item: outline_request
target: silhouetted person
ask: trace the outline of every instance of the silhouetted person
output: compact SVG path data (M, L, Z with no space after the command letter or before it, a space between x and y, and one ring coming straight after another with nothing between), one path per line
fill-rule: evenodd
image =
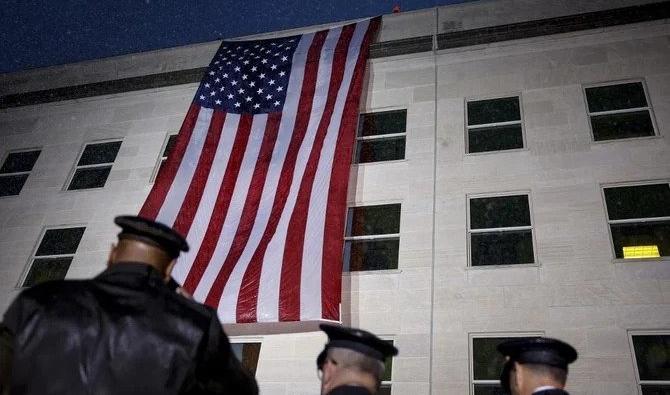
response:
M122 216L114 220L122 228L117 245L112 245L106 270L91 280L64 280L42 283L22 292L4 314L0 375L5 392L9 386L12 394L258 394L257 384L236 359L214 310L177 294L168 284L172 268L180 252L189 250L186 241L169 227L140 217Z
M326 324L321 324L320 328L328 335L329 341L317 359L317 367L320 373L322 395L374 395L378 391L383 377L386 358L397 355L398 350L391 344L366 331L358 329Z
M573 347L566 343L556 339L540 337L534 338L511 340L498 345L498 351L507 358L501 374L501 387L508 393L515 395L569 395L564 389L566 384L568 369L568 365L577 359L577 352Z

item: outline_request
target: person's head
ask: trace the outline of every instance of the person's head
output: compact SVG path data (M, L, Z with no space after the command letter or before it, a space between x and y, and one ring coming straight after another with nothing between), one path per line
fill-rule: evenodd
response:
M542 337L538 338L529 338L512 340L499 345L497 350L507 357L501 375L501 385L506 392L515 395L530 395L537 387L550 386L558 388L564 388L566 383L568 371L568 365L577 359L577 352L572 346L559 340Z
M171 228L160 223L136 216L119 216L113 221L123 229L118 235L118 243L111 246L107 265L113 265L125 262L137 262L149 265L158 270L168 282L173 267L180 252L188 250L188 245L184 238Z
M317 365L321 380L321 393L326 394L338 386L349 385L364 387L371 393L376 393L379 388L384 372L384 362L387 357L397 355L398 351L393 345L379 338L373 334L359 329L342 327L334 325L322 324L321 329L328 334L329 340L324 349L317 358Z

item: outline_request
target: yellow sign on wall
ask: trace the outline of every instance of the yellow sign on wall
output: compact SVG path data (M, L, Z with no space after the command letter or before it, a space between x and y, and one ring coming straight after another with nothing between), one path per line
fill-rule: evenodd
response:
M623 255L624 259L641 258L653 258L660 257L658 246L654 245L647 246L623 246Z

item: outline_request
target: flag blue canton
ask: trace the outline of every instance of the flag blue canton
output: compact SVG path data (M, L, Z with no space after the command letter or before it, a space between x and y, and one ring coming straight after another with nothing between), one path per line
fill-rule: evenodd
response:
M232 42L224 41L214 57L198 89L195 99L201 106L232 113L240 113L258 114L282 111L285 100L294 52L299 40L299 36L292 36L269 40Z

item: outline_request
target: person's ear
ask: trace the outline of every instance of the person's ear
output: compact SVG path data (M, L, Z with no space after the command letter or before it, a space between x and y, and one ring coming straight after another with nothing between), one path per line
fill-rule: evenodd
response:
M109 267L110 266L115 262L117 250L117 245L113 243L112 243L108 256L107 266Z
M523 375L521 371L523 369L522 365L517 362L514 362L514 368L513 368L510 380L511 380L510 387L512 388L516 388L518 391L523 385Z
M172 259L172 260L165 269L164 273L165 277L165 281L166 283L170 281L172 271L177 261L176 257L175 259Z

